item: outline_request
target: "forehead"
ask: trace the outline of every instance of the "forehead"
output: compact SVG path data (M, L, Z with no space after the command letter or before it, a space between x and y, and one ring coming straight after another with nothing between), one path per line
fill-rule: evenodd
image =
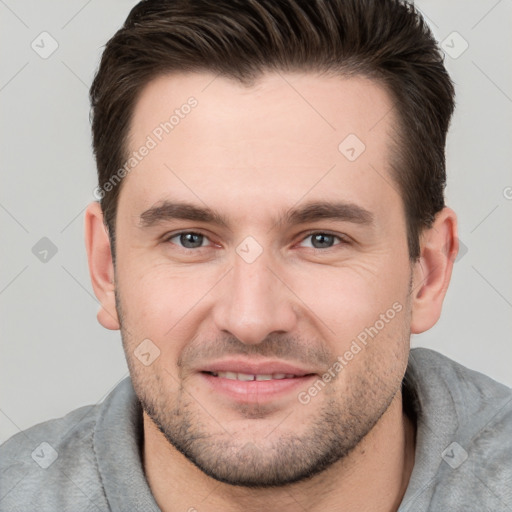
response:
M292 74L272 73L264 75L251 87L244 86L236 81L207 73L189 73L161 76L147 84L136 103L129 136L129 153L138 152L144 146L151 147L126 176L120 200L141 211L168 196L194 200L220 198L218 206L239 205L244 197L248 208L258 205L268 209L277 202L292 205L304 197L322 196L326 199L345 199L371 203L373 197L385 195L397 199L397 192L389 176L388 166L394 119L391 98L381 86L363 77L349 78L296 73Z

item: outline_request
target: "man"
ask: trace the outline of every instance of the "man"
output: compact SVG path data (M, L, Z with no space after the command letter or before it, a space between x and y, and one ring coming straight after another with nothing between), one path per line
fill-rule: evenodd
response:
M97 318L106 329L120 329L130 374L102 404L83 408L14 436L2 446L2 510L316 511L321 510L379 511L512 510L511 390L428 349L409 350L410 334L427 331L438 321L458 247L455 213L444 204L446 134L454 106L454 91L433 36L413 7L402 1L336 0L143 1L132 10L123 28L108 42L91 90L94 147L99 175L98 198L86 212L86 243L93 288L102 305Z

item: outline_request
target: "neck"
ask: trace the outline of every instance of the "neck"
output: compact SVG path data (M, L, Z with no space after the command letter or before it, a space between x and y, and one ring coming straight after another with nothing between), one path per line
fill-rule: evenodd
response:
M341 502L346 510L359 511L391 512L397 510L405 493L414 463L415 439L415 426L402 410L402 396L399 392L388 409L369 433L350 454L320 474L308 480L278 488L256 489L233 486L219 482L206 475L170 445L148 416L144 412L144 447L143 462L147 480L157 503L163 512L172 512L180 510L201 510L229 512L278 511L283 512L296 511L298 503L304 509L312 512L338 509Z

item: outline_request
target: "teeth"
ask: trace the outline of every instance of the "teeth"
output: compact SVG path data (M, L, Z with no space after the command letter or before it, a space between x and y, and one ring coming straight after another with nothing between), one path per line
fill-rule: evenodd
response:
M211 372L214 376L228 379L232 380L249 381L257 381L278 380L288 378L293 378L296 376L293 374L286 374L282 373L270 374L257 374L259 375L230 372Z
M259 381L272 380L272 375L266 375L260 374L262 375L257 375L255 376L255 380Z
M234 375L237 375L238 380L243 381L251 381L255 380L255 376L254 375L239 373Z

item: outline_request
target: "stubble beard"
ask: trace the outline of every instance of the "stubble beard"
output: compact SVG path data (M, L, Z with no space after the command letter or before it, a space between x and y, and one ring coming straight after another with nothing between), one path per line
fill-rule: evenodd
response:
M386 369L377 372L367 371L351 374L343 390L336 386L337 379L327 385L320 395L308 405L296 404L296 409L312 407L307 424L297 431L293 411L274 432L266 437L246 435L242 437L222 425L211 405L199 403L189 392L186 379L180 380L178 392L171 392L163 367L154 363L154 369L142 367L132 354L136 344L124 326L119 298L115 292L123 343L134 389L144 411L168 442L204 473L218 481L232 485L253 488L281 487L309 479L346 458L363 440L388 409L400 387L403 373ZM278 421L279 416L260 408L240 406L238 410L239 416L253 422L269 419L269 432ZM378 370L383 364L378 360L378 354L375 350L364 366ZM398 334L404 336L408 333L404 330Z

